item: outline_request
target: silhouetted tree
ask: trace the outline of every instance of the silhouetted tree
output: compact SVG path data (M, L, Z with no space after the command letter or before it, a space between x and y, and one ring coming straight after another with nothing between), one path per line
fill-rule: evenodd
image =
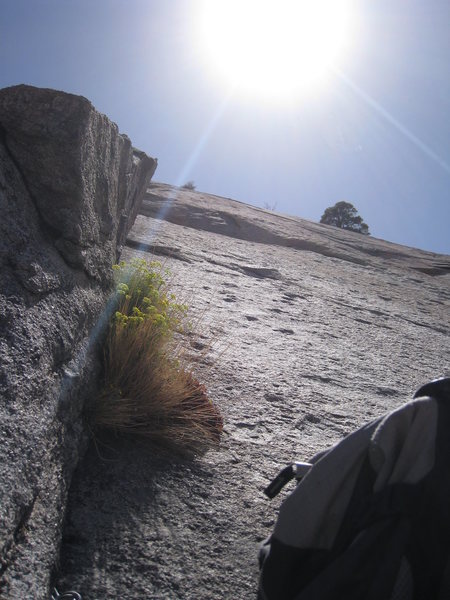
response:
M319 222L326 224L367 235L370 235L368 226L358 214L357 209L350 203L344 201L340 201L333 206L326 209Z
M195 190L196 188L194 181L191 180L187 182L181 187L184 189L191 190Z

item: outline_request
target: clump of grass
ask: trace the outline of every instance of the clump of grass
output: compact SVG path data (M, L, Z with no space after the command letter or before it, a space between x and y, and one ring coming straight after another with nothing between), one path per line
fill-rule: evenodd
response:
M168 271L163 271L160 263L135 259L128 264L124 263L115 266L117 297L117 309L111 320L107 337L104 356L104 386L95 404L94 421L98 427L110 429L116 432L138 435L189 454L198 453L219 442L222 429L222 417L209 398L205 386L200 383L184 362L180 343L175 338L186 331L186 305L177 302L176 298L170 291L167 283Z

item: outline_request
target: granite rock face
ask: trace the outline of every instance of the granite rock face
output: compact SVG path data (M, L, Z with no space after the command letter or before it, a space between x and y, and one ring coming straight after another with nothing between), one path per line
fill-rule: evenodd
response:
M146 186L149 172L157 167L155 161L141 152L132 149L131 143L106 116L96 111L88 100L78 96L25 86L18 86L0 91L0 107L2 144L3 150L19 173L40 221L41 229L54 240L56 248L66 263L72 267L84 270L89 276L102 280L117 255L117 247L123 244L127 231L127 223L133 223L139 205L138 196Z
M95 347L105 315L105 308L111 285L111 266L117 259L156 166L155 160L132 148L130 141L108 118L97 112L87 99L66 93L26 86L17 86L0 90L0 397L0 598L48 598L51 575L57 559L67 491L73 470L85 446L86 436L81 416L84 404L95 393L99 369Z
M262 491L279 470L294 459L304 460L332 445L358 427L409 400L422 383L448 373L450 350L450 258L269 211L215 196L152 183L130 234L122 257L158 258L171 268L174 290L191 308L194 323L199 316L199 336L186 345L197 374L224 415L224 434L221 447L190 463L169 459L128 439L99 453L91 446L73 478L57 585L60 589L76 589L86 598L150 598L157 600L248 600L256 597L258 575L257 546L271 531L286 490L270 503Z

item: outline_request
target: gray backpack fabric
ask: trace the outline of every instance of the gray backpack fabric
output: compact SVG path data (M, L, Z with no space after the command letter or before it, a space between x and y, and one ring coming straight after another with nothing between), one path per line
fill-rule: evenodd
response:
M300 465L299 470L308 471L282 505L273 534L262 546L260 552L260 571L259 600L367 600L450 600L450 379L440 379L423 386L416 394L414 399L398 409L354 432L328 451L313 457L310 468ZM273 496L288 478L296 474L296 467L287 468L268 488L267 493Z

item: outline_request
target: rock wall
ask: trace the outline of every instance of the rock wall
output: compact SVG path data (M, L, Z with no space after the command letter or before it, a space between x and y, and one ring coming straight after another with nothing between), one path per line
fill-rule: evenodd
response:
M162 260L172 271L171 284L178 297L187 302L199 335L189 337L186 346L197 375L224 416L224 432L221 447L190 463L166 457L131 440L115 441L114 452L103 447L100 456L92 444L73 477L57 582L59 589L76 589L85 599L220 600L247 600L256 598L258 575L258 544L271 533L281 504L291 486L270 502L262 492L279 470L294 459L305 460L324 450L358 427L411 399L417 388L430 379L448 374L450 350L450 256L421 251L194 191L174 189L162 184L152 184L130 234L122 256Z
M97 112L88 100L71 94L21 85L0 90L0 440L0 595L2 599L48 598L50 581L58 554L66 496L72 473L85 446L86 436L82 418L83 405L95 394L99 370L95 349L106 315L105 308L111 284L111 266L117 259L157 164L155 160L132 148L131 143L107 117Z

